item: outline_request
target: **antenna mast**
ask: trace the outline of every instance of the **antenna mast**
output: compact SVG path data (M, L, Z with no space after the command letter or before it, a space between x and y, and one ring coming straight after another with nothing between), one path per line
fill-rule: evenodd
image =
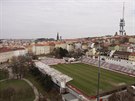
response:
M125 35L124 32L125 34L124 25L125 27L125 22L124 18L125 6L123 1L123 9L122 18L120 20L120 28L119 32L121 36Z
M124 16L125 6L125 2L123 2L123 18L124 20Z

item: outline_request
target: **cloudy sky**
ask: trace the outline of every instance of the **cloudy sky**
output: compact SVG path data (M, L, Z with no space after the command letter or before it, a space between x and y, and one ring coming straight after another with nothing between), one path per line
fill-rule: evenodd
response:
M122 16L122 7L123 1L125 2L125 18L126 24L125 28L127 33L131 35L135 35L135 0L6 0L0 0L0 38L39 38L43 37L46 38L51 37L55 38L56 37L56 33L59 32L62 36L64 38L88 37L95 36L104 35L108 35L108 34L112 35L117 31L119 30L119 21Z

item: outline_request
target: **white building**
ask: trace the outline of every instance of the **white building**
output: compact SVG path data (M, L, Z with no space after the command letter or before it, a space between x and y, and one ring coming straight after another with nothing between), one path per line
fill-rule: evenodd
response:
M87 53L86 51L86 56L89 56L95 58L96 53L96 49L95 48L91 48L90 50L89 48Z
M33 46L32 49L33 53L36 55L49 54L51 51L51 46L50 48L49 44L37 44Z
M87 50L88 48L88 44L86 43L82 43L82 48L83 50Z
M14 52L12 51L6 51L4 52L0 52L0 63L7 62L14 56Z
M129 42L134 43L135 43L135 37L131 37L130 39L129 37Z
M55 48L60 48L67 49L67 44L63 42L55 42Z
M81 49L82 48L82 44L79 42L77 43L75 43L75 49Z
M67 49L69 52L74 51L75 48L73 43L69 44L71 43L67 44Z
M135 52L135 46L129 46L131 47L127 47L127 52Z
M23 48L19 48L13 51L14 52L14 56L19 56L27 54L29 52L25 49Z
M9 62L12 58L13 56L17 56L24 55L28 52L23 48L11 49L5 48L1 48L0 51L0 63L7 62Z

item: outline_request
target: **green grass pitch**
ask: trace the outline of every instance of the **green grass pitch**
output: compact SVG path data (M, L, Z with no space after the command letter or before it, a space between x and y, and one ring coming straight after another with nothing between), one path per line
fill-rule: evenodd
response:
M97 90L97 80L98 68L94 66L89 65L80 63L75 63L77 64L60 64L52 66L53 67L63 73L73 78L73 80L69 82L72 85L76 87L84 93L90 96L91 95L95 95ZM101 73L100 86L100 92L102 92L107 91L124 84L125 85L127 85L135 83L135 78L133 77L129 77L129 76L118 73L103 69L101 69Z

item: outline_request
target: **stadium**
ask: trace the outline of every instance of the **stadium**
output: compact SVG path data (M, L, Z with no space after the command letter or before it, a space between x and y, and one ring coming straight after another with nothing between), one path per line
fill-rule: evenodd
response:
M88 101L96 98L97 94L97 85L98 65L98 61L95 59L88 59L84 58L83 60L78 63L67 63L63 60L57 59L48 59L40 61L42 63L40 66L37 63L37 67L40 67L40 68L38 69L44 73L46 73L52 76L53 81L61 88L63 93L63 89L64 87L64 92L69 92L69 93L64 95L64 97L67 101L68 98L72 98L72 100L75 101L79 101L77 100L73 100L74 99L79 98L85 100L83 101ZM120 70L115 70L112 68L116 68L116 65L108 64L101 61L101 66L100 73L101 71L100 88L100 95L102 98L107 95L109 95L114 92L120 90L124 90L126 87L135 83L135 79L134 76L135 71L132 71L130 72L130 70L124 69L125 70L124 72L122 68L119 67L116 69L120 68ZM42 65L42 67L46 67L47 68L42 68L41 69L41 65ZM107 98L106 100L103 101L107 101ZM129 72L131 73L129 74L128 72ZM121 69L122 71L120 71ZM44 72L42 71L46 71ZM127 74L126 72L127 70ZM90 62L92 63L89 63Z
M60 64L52 66L53 67L63 73L73 78L74 79L67 84L69 84L77 88L84 93L84 94L89 96L96 95L97 85L97 83L98 79L97 81L98 68L94 66L81 63L76 63L78 64ZM130 85L128 84L133 84L135 80L135 78L127 76L128 75L125 75L118 73L103 69L101 69L101 75L100 84L101 82L100 88L100 92L108 91L110 89L116 88L116 87L127 84Z

